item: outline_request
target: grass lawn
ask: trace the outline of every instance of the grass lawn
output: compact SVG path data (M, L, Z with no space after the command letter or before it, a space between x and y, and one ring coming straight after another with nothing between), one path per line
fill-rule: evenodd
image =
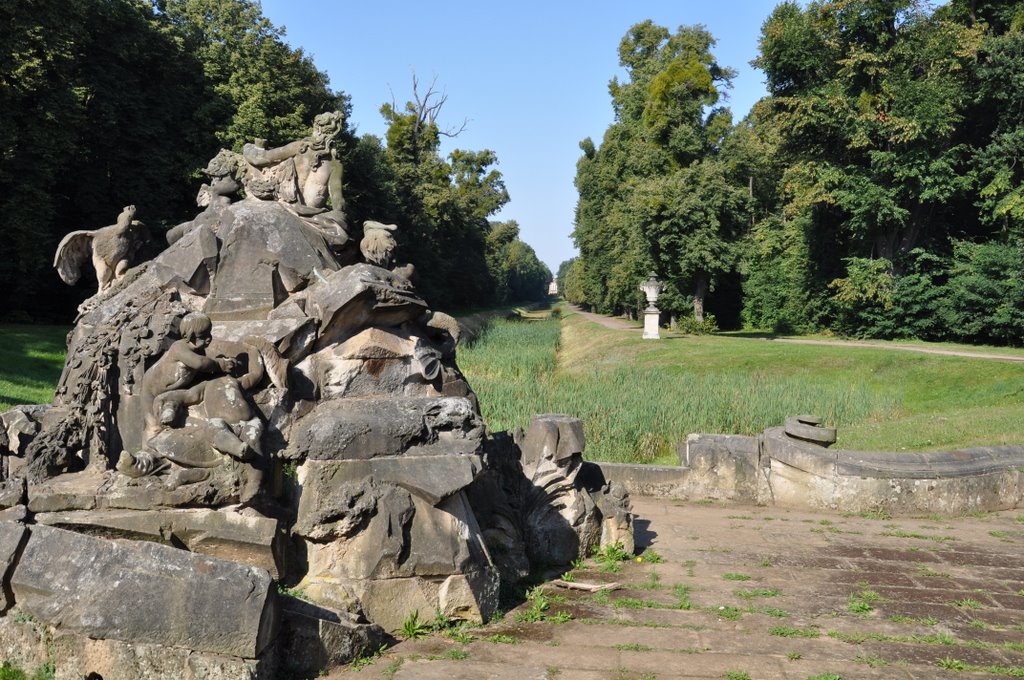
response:
M65 341L68 328L64 326L49 326L10 324L0 324L0 413L20 404L43 404L52 402L54 390L62 370L66 347Z
M605 329L570 311L560 320L514 322L497 321L474 345L460 349L459 363L478 394L485 417L494 430L527 425L533 413L560 412L583 418L589 459L676 464L675 446L691 432L755 434L791 415L814 412L839 428L839 447L860 450L930 450L1024 442L1024 364L931 355L880 349L785 344L736 335L671 336L657 342L641 340L639 333Z

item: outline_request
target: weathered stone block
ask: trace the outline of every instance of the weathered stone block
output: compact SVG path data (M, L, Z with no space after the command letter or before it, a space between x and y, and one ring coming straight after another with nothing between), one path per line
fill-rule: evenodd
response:
M500 578L496 569L486 568L480 570L449 576L438 588L438 607L443 614L452 618L480 624L484 623L493 615L499 601Z
M216 237L208 225L198 225L175 243L173 247L165 250L153 260L148 271L164 286L182 288L199 295L207 294L217 269L218 250Z
M366 460L341 460L331 461L309 460L302 467L302 493L299 506L299 524L305 524L305 517L318 515L316 508L324 506L326 500L339 485L358 482L370 478L376 481L394 484L435 505L471 483L482 467L480 456L471 454L460 455L402 456L377 458Z
M225 466L214 468L208 478L203 481L168 489L161 477L150 476L133 479L117 475L110 471L88 470L78 473L63 474L28 486L28 509L35 513L80 510L109 509L147 510L156 507L187 507L202 502L216 507L238 503L238 476L231 471L238 469L229 461ZM172 430L167 432L191 434L183 430Z
M836 473L838 458L837 452L812 444L788 437L782 428L770 428L765 430L762 437L764 454L776 461L805 472L822 477L832 478Z
M0 521L0 610L5 610L13 604L6 595L9 590L10 576L9 572L16 558L26 532L25 525L9 521Z
M0 483L0 508L8 508L25 503L26 485L24 478L12 478Z
M457 397L432 398L347 399L322 402L293 426L287 456L293 458L303 457L316 460L367 459L379 456L395 456L399 454L457 454L476 453L481 449L483 432L482 421L468 399Z
M322 348L349 337L369 325L384 327L396 326L416 318L428 309L426 303L414 293L408 281L385 269L364 263L344 267L309 288L306 313L321 319L321 334L316 347Z
M194 509L156 509L152 510L104 510L40 513L34 517L37 523L110 538L125 538L182 545L192 552L263 568L268 570L275 579L283 572L284 539L277 520L257 515L244 515L228 510Z
M230 321L219 321L213 325L213 336L219 341L238 342L243 343L250 337L254 336L263 338L275 345L282 355L292 358L301 357L308 353L316 336L316 322L313 318L285 318L264 320Z
M36 524L33 528L10 581L17 605L48 625L86 637L175 646L245 658L256 658L276 633L277 614L270 576L265 570L207 557L158 544L97 538Z
M750 436L732 435L689 434L684 444L679 447L680 464L691 471L687 480L689 487L688 493L696 497L730 500L750 500L756 496L759 462L759 438Z
M279 677L311 677L317 675L322 669L350 662L358 656L375 652L383 644L384 632L379 626L359 621L347 613L326 608L285 595L282 599L282 620L281 633L276 643L277 653L280 665L278 672Z
M222 233L221 259L204 310L214 320L266 319L269 312L287 298L288 291L300 289L318 273L322 276L337 268L336 261L322 235L282 205L272 202L244 201L230 206L235 218L227 234Z
M438 605L438 586L430 581L414 577L373 580L366 583L366 589L361 599L362 605L367 617L385 630L391 632L401 629L403 621L416 611L421 621L429 621Z
M380 579L414 576L442 577L471 571L490 564L482 546L479 527L462 493L455 494L436 507L417 497L396 489L394 494L381 494L374 510L365 513L357 531L349 537L325 543L311 542L307 544L308 573L303 585L313 582L347 582L351 580ZM300 529L318 535L303 525L298 525Z

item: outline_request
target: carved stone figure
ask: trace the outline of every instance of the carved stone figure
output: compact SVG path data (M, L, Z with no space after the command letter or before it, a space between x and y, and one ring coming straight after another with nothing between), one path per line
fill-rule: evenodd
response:
M72 286L79 280L86 261L90 258L94 266L98 282L98 294L107 290L115 279L122 278L139 250L144 244L146 239L145 227L142 222L135 220L136 206L130 205L123 209L115 224L92 231L81 230L68 233L58 245L53 264L61 278Z
M187 659L175 678L238 654L231 667L253 669L253 677L284 677L274 660L304 658L309 665L344 662L418 611L482 623L498 605L499 574L515 582L532 570L565 563L602 541L629 541L629 499L609 487L580 456L584 444L578 420L545 415L520 439L488 434L475 394L455 363L460 324L419 297L411 266L395 269L395 226L367 220L360 249L347 235L335 138L344 123L340 113L318 115L310 137L276 148L247 144L244 156L224 150L209 162L197 202L204 211L168 231L168 247L149 262L129 269L137 223L130 205L114 226L65 238L56 260L62 276L79 272L78 252L93 252L102 291L80 310L53 403L0 413L0 554L6 543L25 578L13 590L0 573L0 603L6 613L25 606L41 625L60 627L69 620L60 613L67 604L86 603L64 636L96 636L83 644L120 645L117 660L142 653ZM101 573L79 568L60 571L57 588L39 587L66 558L59 550L73 530L82 554L106 556ZM92 625L119 619L118 608L156 592L162 609L140 617L153 627ZM221 578L241 598L193 599L180 565L202 572L208 590ZM130 585L121 599L91 598L106 573ZM301 587L313 602L300 604L267 584ZM0 611L0 649L21 643L4 637L14 624ZM108 673L90 659L82 662L82 677ZM170 634L183 623L201 622L184 638ZM311 665L301 672L311 677L323 667Z
M264 376L264 361L255 347L247 350L247 371L238 377L228 374L201 380L189 388L166 391L156 396L152 407L164 429L149 439L144 450L119 462L119 469L130 476L157 471L166 463L176 466L166 486L172 489L189 482L204 481L209 477L206 470L226 464L225 455L236 461L241 481L240 502L247 505L259 494L264 474L262 438L264 431L262 419L250 402L249 394ZM235 361L233 369L241 365Z
M263 139L243 146L243 158L249 166L243 180L246 191L254 197L266 200L278 200L288 205L298 214L304 217L315 217L315 221L323 230L332 247L339 248L349 240L342 187L342 165L337 156L334 142L344 123L344 115L340 110L321 114L314 118L312 136L275 148L265 149Z
M235 361L228 357L208 358L205 353L212 340L212 323L207 315L200 313L191 313L182 318L179 325L181 338L173 342L167 351L144 375L142 386L143 406L145 410L145 435L148 439L158 434L164 427L164 414L159 412L162 403L165 409L167 402L158 402L157 399L166 393L186 388L192 384L199 373L228 373L234 367Z
M168 231L166 237L168 244L172 245L188 233L201 226L208 226L216 235L219 231L219 215L234 199L242 187L242 178L247 166L242 156L230 150L222 149L207 165L202 171L210 178L210 182L201 185L196 200L198 206L205 209L196 219L180 224Z
M391 268L394 252L397 248L397 243L391 233L397 229L397 225L380 223L375 221L365 221L363 226L364 236L360 243L360 251L367 262L387 269Z

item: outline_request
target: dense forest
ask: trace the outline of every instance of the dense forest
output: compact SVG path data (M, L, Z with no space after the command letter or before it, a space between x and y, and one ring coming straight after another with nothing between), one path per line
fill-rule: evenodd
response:
M700 328L742 327L789 332L827 331L850 336L1022 344L1024 334L1024 2L953 0L940 8L908 0L835 0L779 4L763 23L755 66L763 72L770 93L737 123L722 98L734 72L714 59L714 38L701 26L681 26L674 32L648 21L629 28L618 49L625 77L609 83L614 117L599 145L585 138L575 178L579 194L574 234L579 256L559 267L560 290L570 300L607 313L636 313L644 303L637 285L653 270L666 285L658 306L677 322Z
M237 151L257 137L275 145L305 136L315 115L326 110L351 110L347 95L331 89L327 77L302 50L291 48L251 0L4 0L0 2L0 228L4 236L0 273L0 320L69 322L77 304L96 288L94 282L81 282L71 295L49 264L60 238L69 231L111 225L123 206L133 203L158 242L166 229L195 215L201 168L223 147ZM348 125L340 138L349 224L371 219L399 224L399 261L416 263L422 293L436 307L466 307L545 298L551 274L519 236L517 223L488 221L509 199L492 151L454 151L445 158L440 155L442 96L415 87L405 107L383 106L381 112L389 124L386 141L369 135L356 138Z

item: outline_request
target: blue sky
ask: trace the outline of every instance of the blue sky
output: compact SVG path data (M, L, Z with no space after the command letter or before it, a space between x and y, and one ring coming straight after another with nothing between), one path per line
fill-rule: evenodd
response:
M439 120L442 127L468 125L458 137L444 142L442 151L494 149L512 201L493 219L515 219L521 226L521 236L552 270L575 253L571 239L577 194L573 182L580 140L590 136L598 144L613 117L607 87L612 76L622 75L617 56L618 43L631 25L649 19L674 31L680 25L703 24L717 40L714 52L719 63L738 71L727 103L738 121L764 93L763 75L747 63L756 56L760 26L776 4L776 0L577 1L569 0L494 2L378 0L262 0L264 16L287 29L286 42L311 54L318 68L329 73L332 88L346 91L353 99L352 123L358 132L383 136L386 128L378 108L393 99L399 106L412 97L412 72L418 76L421 93L436 77L436 88L449 97Z

